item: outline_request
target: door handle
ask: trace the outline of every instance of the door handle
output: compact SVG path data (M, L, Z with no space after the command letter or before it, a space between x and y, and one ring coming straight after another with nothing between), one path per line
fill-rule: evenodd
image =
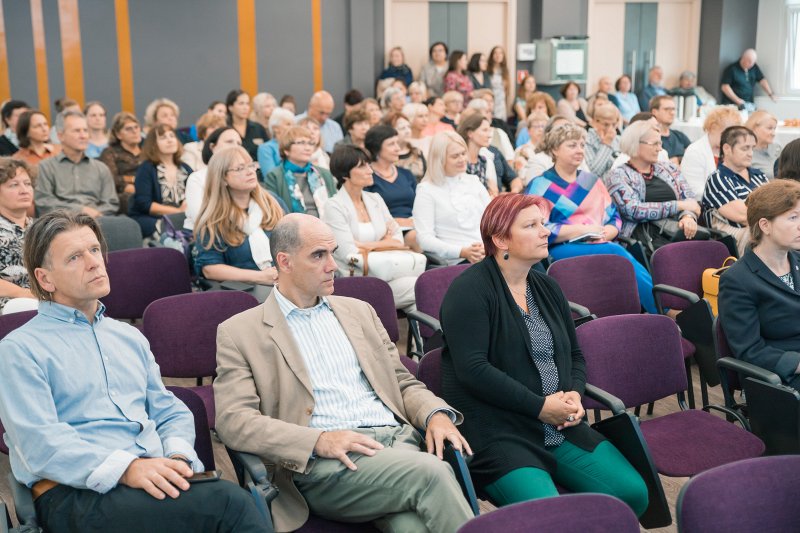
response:
M637 59L637 54L636 50L631 50L631 83L632 89L635 93L636 89Z

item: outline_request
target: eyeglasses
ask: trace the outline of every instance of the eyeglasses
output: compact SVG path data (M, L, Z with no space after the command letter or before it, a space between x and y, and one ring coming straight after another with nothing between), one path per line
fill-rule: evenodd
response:
M240 174L251 171L255 172L259 167L258 163L253 162L251 163L242 165L228 169L227 172Z
M656 140L658 141L641 141L638 143L650 146L662 146L662 141L660 140Z
M307 141L296 141L290 144L294 145L307 146L313 147L317 144L309 140Z
M129 125L131 126L126 126L122 128L122 131L129 132L127 133L132 133L138 131L141 129L139 125Z

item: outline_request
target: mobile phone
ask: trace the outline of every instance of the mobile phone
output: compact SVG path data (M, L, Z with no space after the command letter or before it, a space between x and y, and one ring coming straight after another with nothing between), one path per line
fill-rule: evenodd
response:
M186 478L189 483L201 483L205 482L216 481L221 478L221 474L215 470L209 471L194 473L192 477Z
M582 242L587 242L602 239L603 237L602 233L598 233L590 232L591 233L586 233L574 238L569 240L569 243Z

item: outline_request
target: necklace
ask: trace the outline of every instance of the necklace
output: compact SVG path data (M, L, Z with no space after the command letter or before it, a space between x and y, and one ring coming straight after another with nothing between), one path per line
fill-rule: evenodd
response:
M519 296L525 297L526 295L526 291L518 292L520 291L515 290L509 286L509 290L513 293Z

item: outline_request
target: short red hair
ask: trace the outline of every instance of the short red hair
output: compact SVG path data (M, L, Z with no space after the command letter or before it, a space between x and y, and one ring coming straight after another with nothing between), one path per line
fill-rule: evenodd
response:
M480 229L486 256L496 255L497 249L492 239L494 237L508 238L510 236L511 226L521 211L532 206L537 206L545 217L548 209L547 201L539 196L515 193L517 194L502 194L491 200L484 212L481 220Z

